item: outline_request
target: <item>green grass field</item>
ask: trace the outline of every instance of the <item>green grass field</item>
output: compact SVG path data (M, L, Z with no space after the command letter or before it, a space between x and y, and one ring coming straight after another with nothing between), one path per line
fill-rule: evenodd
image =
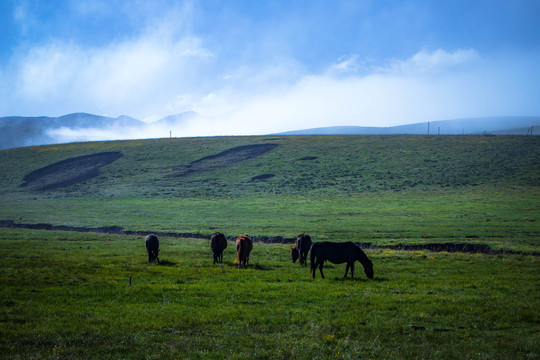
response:
M303 137L238 137L99 142L24 148L0 151L0 219L23 223L96 227L117 225L129 230L211 233L219 230L229 236L243 235L292 237L306 231L316 240L371 242L378 245L452 242L484 244L496 249L519 251L525 255L487 255L421 251L365 250L375 265L375 279L368 280L357 262L356 279L342 280L345 265L325 265L325 278L312 280L308 270L290 262L290 245L255 243L249 269L237 269L233 263L235 247L230 242L221 265L214 265L207 240L160 238L162 265L148 264L142 237L23 229L2 229L0 240L0 354L7 359L146 359L223 359L305 359L354 358L379 359L540 359L540 264L537 255L540 251L540 137L458 136L307 136ZM90 162L67 168L56 167L38 182L22 187L26 175L43 167L84 155L121 151L122 157L92 173ZM97 175L71 185L39 190L43 186L83 173ZM267 152L250 158L245 146L277 144Z
M291 263L289 246L256 243L251 256L251 268L238 270L233 263L234 253L232 242L225 251L224 265L213 265L207 240L161 239L161 265L148 264L142 238L123 236L23 230L7 230L2 233L1 259L2 304L0 348L3 358L85 359L90 358L154 358L159 359L192 358L272 359L279 358L372 358L489 359L536 358L540 355L538 280L539 258L531 256L501 256L372 250L365 250L375 264L375 279L368 280L358 264L355 280L343 280L344 265L325 266L326 279L311 279L308 269Z

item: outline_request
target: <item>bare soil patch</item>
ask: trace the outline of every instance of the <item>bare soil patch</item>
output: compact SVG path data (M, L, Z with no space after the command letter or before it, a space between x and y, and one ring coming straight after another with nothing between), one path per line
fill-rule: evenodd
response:
M67 159L36 170L28 174L23 179L23 183L19 186L31 188L37 190L44 190L55 189L69 186L78 183L86 181L99 175L100 168L115 161L123 156L121 152L105 152L81 156Z
M275 174L262 174L251 178L250 182L261 181L265 181L273 177L275 177Z
M199 172L212 170L232 165L264 154L272 150L279 145L277 144L254 144L252 145L245 145L229 149L214 155L207 156L193 162L183 167L175 169L174 176L185 176Z
M307 156L297 159L299 161L312 161L318 159L318 157L314 156Z

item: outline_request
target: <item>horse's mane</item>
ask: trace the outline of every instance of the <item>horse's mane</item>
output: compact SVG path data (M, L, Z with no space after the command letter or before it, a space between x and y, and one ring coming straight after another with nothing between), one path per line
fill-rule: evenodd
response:
M367 263L365 262L370 262L369 258L367 256L360 246L358 244L354 244L356 245L358 249L357 251L359 259L359 261L363 264Z

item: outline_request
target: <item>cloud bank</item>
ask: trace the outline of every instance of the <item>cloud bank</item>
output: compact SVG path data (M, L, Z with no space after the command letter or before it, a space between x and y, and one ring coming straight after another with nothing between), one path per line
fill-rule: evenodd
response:
M540 91L538 72L535 64L540 58L501 57L485 58L473 49L460 50L449 52L439 49L434 51L423 50L404 60L392 59L382 66L369 67L359 62L358 55L349 55L330 65L325 73L303 76L293 83L261 93L251 94L240 91L224 91L215 93L209 101L194 106L199 113L208 115L216 121L205 131L193 125L192 132L203 131L205 135L217 130L221 133L243 134L247 132L262 134L276 131L335 125L386 126L467 117L538 114L540 110L534 98ZM222 103L237 105L227 113L219 112Z
M158 125L143 135L161 137L172 129L175 136L262 134L307 128L339 125L384 126L467 117L540 115L540 105L536 98L540 91L540 49L489 50L463 46L412 47L412 51L396 51L396 55L374 59L359 51L345 51L346 47L327 49L336 57L330 60L326 57L315 65L309 64L294 51L295 42L287 43L283 39L290 35L299 38L303 31L297 18L276 22L254 27L255 19L249 20L223 12L219 18L229 16L237 23L246 22L239 28L225 31L221 34L205 32L193 24L200 12L195 2L187 1L160 11L150 5L133 9L130 3L118 2L123 15L129 14L129 22L143 22L138 31L100 43L85 43L69 37L49 37L25 47L18 47L9 61L0 68L0 116L56 116L79 111L114 117L125 114L150 123L172 114L195 110L200 116L187 119L174 129ZM141 137L135 129L97 129L92 134L85 132L87 140ZM75 16L112 16L112 11L105 2L95 2L93 6L70 5ZM14 17L21 25L21 33L30 32L35 21L25 6L15 8ZM66 139L85 135L72 129L64 129L58 133ZM311 23L317 23L314 9ZM373 25L366 20L363 29Z

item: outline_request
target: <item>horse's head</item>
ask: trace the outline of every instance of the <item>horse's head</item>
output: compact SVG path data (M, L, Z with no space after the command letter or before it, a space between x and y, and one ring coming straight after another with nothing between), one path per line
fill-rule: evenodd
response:
M374 275L373 264L370 260L366 260L368 261L364 264L364 270L366 275L369 279L373 279Z
M292 262L295 263L299 257L299 253L298 250L294 247L292 247L291 250L291 254Z

